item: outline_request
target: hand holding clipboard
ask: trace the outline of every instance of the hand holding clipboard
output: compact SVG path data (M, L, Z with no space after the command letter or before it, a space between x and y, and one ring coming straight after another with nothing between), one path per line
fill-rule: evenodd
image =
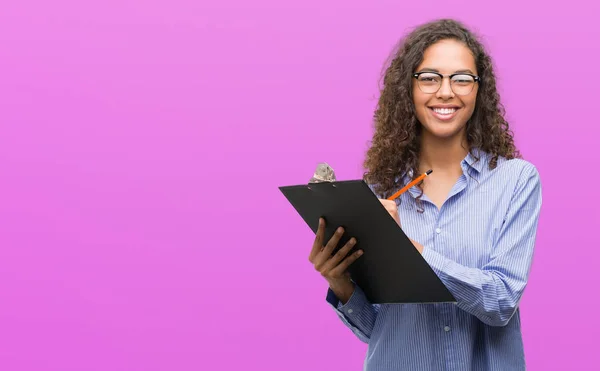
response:
M326 279L334 292L342 302L350 297L356 284L363 290L371 303L406 303L455 302L454 298L432 270L408 237L404 234L399 226L397 205L389 203L432 172L429 171L413 181L387 200L379 200L363 180L336 181L334 174L329 173L329 180L319 177L317 182L301 185L278 187L315 234L315 238L309 258L315 267Z

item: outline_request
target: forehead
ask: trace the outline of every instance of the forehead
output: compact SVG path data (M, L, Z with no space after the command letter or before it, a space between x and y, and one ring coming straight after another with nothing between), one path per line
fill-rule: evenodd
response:
M417 70L426 69L424 68L436 70L443 74L449 74L461 70L470 70L477 74L473 53L461 42L454 40L442 40L427 48L425 51L422 63L418 66Z

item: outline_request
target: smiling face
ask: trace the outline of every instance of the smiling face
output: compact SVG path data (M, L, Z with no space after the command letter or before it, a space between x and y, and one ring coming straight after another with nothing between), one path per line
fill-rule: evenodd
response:
M475 109L478 88L478 83L468 81L468 76L456 76L452 84L449 78L442 78L440 88L435 92L437 87L436 80L440 77L433 75L421 75L418 80L413 78L413 96L417 119L423 125L424 135L430 135L440 138L464 137L466 133L466 124ZM477 75L475 62L472 52L462 43L455 40L441 40L426 49L422 63L417 67L416 72L436 72L446 76L458 73Z

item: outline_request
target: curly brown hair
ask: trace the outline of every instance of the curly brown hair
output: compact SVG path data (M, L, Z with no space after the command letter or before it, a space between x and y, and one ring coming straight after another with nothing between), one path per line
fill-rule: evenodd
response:
M499 157L510 158L520 157L514 143L512 133L504 116L505 112L497 90L492 60L477 37L460 22L452 19L441 19L424 24L416 28L402 40L389 66L383 76L383 85L374 116L374 134L363 165L366 170L364 177L366 182L372 184L375 192L383 198L387 198L398 188L404 177L412 173L414 180L419 174L419 161L421 126L416 117L412 94L413 74L422 61L426 49L433 44L444 39L453 39L464 43L473 53L480 80L480 87L477 94L474 112L466 125L466 131L468 150L475 156L473 149L477 148L491 155L490 168L495 168Z

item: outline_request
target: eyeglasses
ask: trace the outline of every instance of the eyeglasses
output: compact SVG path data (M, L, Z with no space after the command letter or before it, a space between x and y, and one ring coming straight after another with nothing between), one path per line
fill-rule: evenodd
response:
M476 83L480 83L480 77L471 74L461 73L446 75L434 72L418 72L413 74L413 77L417 79L417 83L419 88L423 93L430 94L436 93L441 88L442 82L444 77L449 77L452 91L457 95L467 95L471 93Z

